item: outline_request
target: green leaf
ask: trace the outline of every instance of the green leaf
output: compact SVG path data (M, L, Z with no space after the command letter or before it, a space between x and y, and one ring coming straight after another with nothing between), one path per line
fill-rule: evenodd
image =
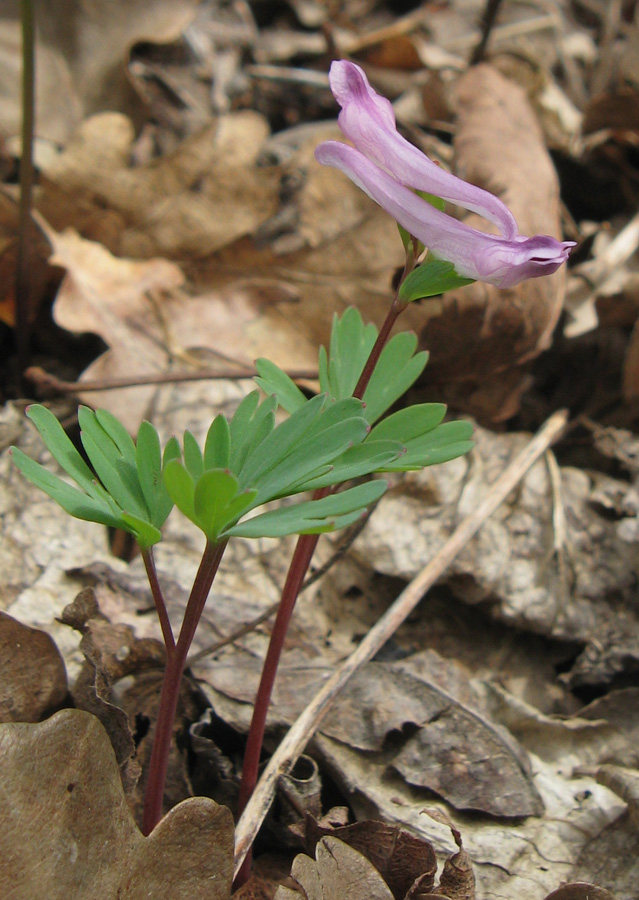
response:
M438 403L426 403L411 406L393 413L374 426L366 442L381 440L396 440L404 443L427 432L431 431L442 422L446 412L446 405Z
M225 532L223 536L266 537L278 537L295 533L317 533L333 530L351 523L359 517L366 507L380 498L388 486L382 481L373 481L318 500L312 500L264 513L232 527Z
M320 475L324 466L343 454L350 446L360 443L368 434L368 426L366 420L360 417L349 417L313 434L308 434L302 444L253 484L259 491L258 497L260 504L300 489L296 486L310 478ZM334 407L329 407L327 412Z
M195 481L204 473L204 463L202 453L195 437L189 430L185 430L183 440L184 456L184 465Z
M135 469L119 456L115 456L118 452L111 439L102 432L102 443L98 444L93 437L94 430L91 426L91 432L81 431L82 443L93 466L104 487L120 507L130 513L143 519L148 518L148 511ZM107 455L109 451L104 448L111 446L111 456Z
M259 375L254 380L267 395L275 395L278 404L290 414L294 413L306 403L307 399L303 393L285 372L268 359L262 358L256 360L255 365Z
M425 262L408 275L399 288L399 299L405 302L409 302L442 294L447 291L470 284L474 279L465 278L457 274L452 263L435 257L429 254Z
M336 485L357 478L379 471L396 461L401 461L406 452L406 447L394 440L371 441L368 436L364 443L353 446L335 460L327 472L310 478L295 486L295 491L298 492Z
M364 395L365 410L364 414L368 422L372 424L398 400L423 372L428 359L427 352L415 353L417 345L417 336L411 332L403 332L394 336L384 347Z
M128 431L116 417L108 411L103 409L97 409L94 414L98 423L103 430L111 439L122 456L124 458L134 465L136 464L136 447Z
M230 422L231 446L231 454L230 467L236 474L240 471L250 451L256 449L256 436L265 437L264 426L260 427L261 423L265 420L271 423L272 429L274 421L270 414L275 412L277 403L274 397L267 397L260 405L259 400L259 390L250 393L240 404Z
M195 485L194 480L181 461L174 459L170 459L163 468L163 480L167 491L172 501L184 515L192 521L195 521L194 499Z
M162 460L160 440L156 429L147 421L143 421L138 431L136 449L136 458L137 476L149 513L150 523L158 529L163 525L171 510L173 503L166 490L162 477ZM174 437L167 444L164 453L165 462L180 455L179 445Z
M162 540L162 536L161 531L153 525L145 520L139 518L123 511L121 519L123 523L120 527L124 528L132 534L141 548L147 549Z
M292 450L299 441L307 436L312 425L320 416L326 400L325 395L317 395L308 401L298 410L277 426L264 441L257 446L247 457L244 464L238 473L242 489L256 484L261 476L278 465Z
M225 416L220 413L213 421L208 431L205 443L204 456L204 464L205 470L220 468L226 469L230 466L231 450L231 434L229 424Z
M116 528L123 527L122 519L105 501L90 497L76 488L68 484L22 452L19 448L11 447L11 453L15 464L24 476L61 506L64 510L74 517L81 519Z
M365 325L359 311L353 307L348 307L340 318L334 317L330 341L329 358L329 369L330 395L336 399L351 397L377 337L377 328L371 324Z
M225 511L238 492L238 481L228 470L214 469L206 472L200 477L195 486L194 497L194 520L210 540L215 540L218 534L227 522Z
M406 454L395 463L384 466L383 471L405 471L418 469L428 466L442 463L463 455L471 450L474 445L472 439L472 426L469 422L457 421L440 424L433 430L406 442Z
M64 431L58 420L46 407L37 404L28 407L25 414L33 422L48 450L64 470L88 494L98 499L103 498L106 492L102 488L97 486L95 477Z

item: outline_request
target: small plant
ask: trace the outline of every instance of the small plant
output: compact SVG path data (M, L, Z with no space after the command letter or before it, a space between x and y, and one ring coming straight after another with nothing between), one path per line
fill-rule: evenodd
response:
M257 360L257 389L246 396L230 419L218 414L210 426L203 447L188 430L180 442L173 436L162 449L155 427L144 421L134 442L120 422L107 411L80 408L81 439L91 470L50 411L36 404L26 411L53 456L75 485L56 476L15 448L11 449L18 469L73 516L130 531L140 547L166 646L166 664L146 791L143 829L148 835L160 819L170 745L180 684L189 650L229 539L300 535L290 564L261 677L248 738L239 801L240 813L254 788L271 692L291 615L320 534L352 524L385 493L386 483L375 474L405 471L444 462L467 452L472 445L470 424L444 421L445 406L435 403L418 404L386 414L423 372L428 354L417 351L417 337L409 333L389 334L407 304L482 279L498 286L511 286L526 278L550 273L565 261L571 245L546 236L521 237L511 213L498 198L443 171L397 133L391 104L373 91L360 68L343 60L331 66L330 85L342 109L338 123L355 147L335 142L322 143L315 154L321 162L340 168L397 219L406 253L405 266L386 318L379 332L351 308L334 321L328 349L320 348L318 365L320 392L309 400L286 374L269 360ZM174 505L204 533L205 546L176 639L154 565L153 548L162 538L162 527ZM444 212L445 199L482 213L500 228L501 236L487 235L463 225ZM264 504L309 492L310 498L263 510ZM289 415L276 425L277 408Z
M143 830L148 834L160 818L168 758L180 683L189 650L226 545L232 537L278 537L292 534L317 535L351 524L385 492L387 482L374 478L335 493L337 485L380 472L403 471L450 459L470 449L471 426L464 422L441 423L446 409L442 404L419 404L377 421L420 375L428 359L425 353L415 353L417 341L413 334L397 334L385 345L362 400L351 396L378 337L374 326L365 326L358 312L351 308L334 323L329 351L319 350L320 394L308 400L282 370L267 360L259 360L257 382L267 396L261 399L259 389L247 394L230 420L220 414L213 420L202 448L190 431L184 433L181 446L173 436L162 450L157 432L149 422L142 422L135 443L121 423L109 412L81 407L78 414L82 444L93 469L89 468L52 413L43 406L33 405L26 411L50 452L75 484L70 484L13 447L13 458L19 470L73 516L129 531L138 543L150 583L166 647L167 661L147 788ZM162 538L161 529L174 505L204 533L205 548L176 639L154 565L153 548ZM313 490L313 498L257 513L264 504ZM290 415L278 425L274 422L278 405Z

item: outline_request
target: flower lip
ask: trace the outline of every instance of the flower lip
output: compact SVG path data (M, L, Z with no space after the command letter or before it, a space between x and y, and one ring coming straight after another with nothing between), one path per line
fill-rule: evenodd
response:
M479 214L495 224L505 238L514 239L517 234L517 226L513 215L506 205L494 195L444 170L398 133L393 108L389 100L376 93L370 85L363 70L355 64L345 60L337 60L332 63L329 74L329 81L332 92L341 108L337 121L344 135L368 158L383 168L405 186L425 191Z

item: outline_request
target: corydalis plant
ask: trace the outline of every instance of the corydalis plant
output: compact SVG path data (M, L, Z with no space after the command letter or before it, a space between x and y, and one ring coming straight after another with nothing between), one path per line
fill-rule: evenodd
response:
M130 531L139 544L156 605L166 649L167 659L147 784L143 829L148 834L159 820L180 683L191 643L228 540L234 537L274 537L292 534L314 535L352 524L387 489L384 480L370 480L335 494L334 486L381 471L402 471L454 458L470 449L471 425L463 422L441 423L446 409L440 404L421 404L399 412L374 425L423 371L428 355L416 352L416 336L402 333L392 338L381 353L375 374L362 401L351 396L378 335L374 326L364 326L359 313L351 309L334 322L329 353L321 349L319 366L321 393L308 400L286 374L267 360L258 361L258 383L269 396L261 400L257 389L246 396L230 420L219 414L211 424L202 448L191 432L185 432L182 446L172 437L162 452L159 436L150 423L142 423L135 443L120 422L107 411L79 408L82 444L94 471L90 469L49 410L36 404L27 411L49 450L76 485L68 483L15 448L11 449L18 469L73 516ZM207 541L176 641L154 564L152 548L162 539L161 528L174 505L202 531ZM314 498L263 512L256 512L264 503L314 490ZM275 415L278 405L290 415L277 425Z
M574 242L561 242L548 235L520 236L513 214L497 197L444 171L398 133L391 103L372 89L363 71L355 64L342 60L332 63L329 76L331 91L342 108L337 122L354 147L335 141L322 142L316 149L316 157L321 163L339 168L398 222L412 236L420 241L436 259L452 264L455 274L463 280L480 280L502 288L510 287L526 279L550 274L566 261ZM482 215L499 228L501 235L486 234L458 221L415 193L411 188L431 194Z

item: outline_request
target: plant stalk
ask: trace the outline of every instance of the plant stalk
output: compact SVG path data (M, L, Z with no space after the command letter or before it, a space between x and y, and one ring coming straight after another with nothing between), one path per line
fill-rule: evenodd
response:
M168 659L175 650L175 641L168 613L157 575L152 548L148 548L144 549L140 548L142 557L145 567L147 576L151 589L161 628Z
M227 541L216 543L208 541L189 597L178 639L173 651L168 653L161 693L157 720L146 788L142 830L145 835L149 835L162 816L163 799L170 752L182 678L189 649L225 549Z
M276 675L294 607L320 536L316 535L300 535L292 557L262 671L246 746L238 804L238 817L242 813L256 785L268 711ZM399 316L407 304L398 297L399 286L414 267L414 255L408 251L404 269L390 308L366 363L353 394L358 399L362 398L382 351ZM251 871L252 855L250 849L235 880L235 886L239 887L247 881ZM324 489L313 494L314 500L332 493L331 489Z

